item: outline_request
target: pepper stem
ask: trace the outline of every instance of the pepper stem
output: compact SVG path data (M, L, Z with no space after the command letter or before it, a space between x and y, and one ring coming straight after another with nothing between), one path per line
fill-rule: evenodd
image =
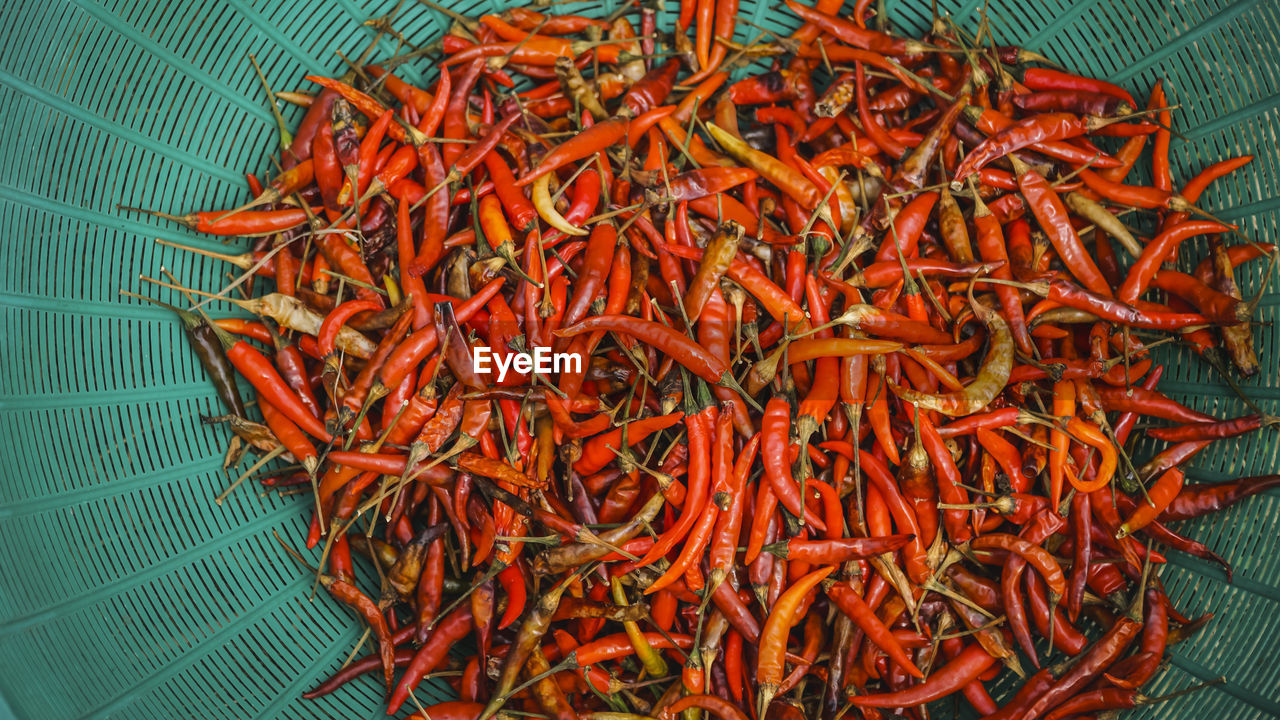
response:
M739 394L745 402L757 411L763 412L763 409L754 398L745 391L734 377L730 371L725 371L716 385L733 390Z
M168 213L119 204L116 205L117 209L128 212L135 212L145 214L179 223L191 229L196 229L198 220L194 214L182 216L173 215Z
M159 238L153 240L158 244L179 249L200 255L224 261L242 269L246 270L252 267L254 263L251 257L247 254L233 255L181 244Z

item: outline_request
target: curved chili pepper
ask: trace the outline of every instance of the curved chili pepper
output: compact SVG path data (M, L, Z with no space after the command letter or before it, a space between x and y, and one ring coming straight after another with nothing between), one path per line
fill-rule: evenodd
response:
M1119 166L1120 162L1111 156L1089 151L1069 143L1057 141L1049 141L1033 144L1030 148L1045 155L1068 163L1074 166L1086 165L1103 170ZM982 109L971 106L964 110L965 118L984 134L988 136L996 134L1014 123L1012 118L998 110L989 108Z
M1230 231L1232 227L1211 221L1191 220L1164 230L1145 246L1142 254L1130 269L1123 284L1116 293L1116 297L1122 301L1132 303L1141 296L1167 256L1177 248L1180 243L1189 238L1200 234L1219 233Z
M981 411L1004 387L1012 370L1013 356L1013 340L1008 324L996 313L975 300L972 305L976 315L988 326L991 340L987 355L974 381L962 391L938 395L927 394L892 384L890 386L899 397L924 409L937 411L950 416L966 415Z
M635 116L639 116L663 103L672 90L680 64L678 59L673 58L652 70L637 82L624 94L621 102Z
M1041 574L1053 595L1057 597L1063 596L1066 591L1066 580L1056 560L1046 550L1019 537L1007 534L993 533L974 538L971 542L971 547L978 549L998 549L1016 553Z
M328 89L324 89L315 97L293 135L293 139L285 156L286 164L291 160L302 161L312 156L315 139L322 130L328 123L332 106L335 100L339 97L337 93Z
M955 692L976 679L997 660L976 643L966 647L963 651L941 668L934 671L925 682L897 692L872 695L863 695L850 698L850 702L860 707L911 707L933 701Z
M340 670L310 691L302 694L303 698L312 699L330 694L357 677L367 674L381 668L382 662L380 655L372 654L356 660ZM396 648L394 661L397 668L407 666L415 653L413 648Z
M317 335L317 341L320 352L327 355L334 352L338 332L349 319L362 312L379 310L383 308L383 303L367 300L352 300L335 307L325 318Z
M712 137L726 153L744 165L759 173L760 177L768 181L804 207L815 208L822 203L822 195L815 184L801 173L771 156L753 148L741 139L713 123L708 123L707 128Z
M670 720L679 714L691 708L697 708L703 710L724 720L748 720L747 715L734 704L717 696L702 694L694 694L682 697L663 709L659 716L660 720Z
M652 109L633 119L615 118L598 123L558 146L544 157L537 167L521 176L516 183L517 187L528 185L538 178L559 168L591 155L625 139L628 145L634 145L654 124L674 111L674 105Z
M1021 149L1047 142L1066 140L1094 130L1107 121L1100 121L1065 112L1044 112L1029 116L1004 128L973 149L958 166L953 176L953 184L957 184L992 161Z
M1078 418L1071 418L1065 425L1073 436L1100 452L1101 458L1093 480L1085 482L1077 478L1069 467L1066 470L1068 480L1079 493L1089 493L1107 486L1114 475L1117 462L1117 453L1109 438L1096 426Z
M412 275L420 276L434 267L444 254L444 241L447 234L449 207L448 194L437 192L429 198L423 224L422 238L419 244L418 252L409 271ZM424 171L424 179L435 188L446 181L446 174L440 153L433 144L428 143L419 148L419 161Z
M755 179L758 175L756 171L749 168L729 167L706 167L682 173L671 178L669 183L670 195L675 201L686 201L716 195Z
M322 574L319 580L335 598L349 606L361 616L369 626L378 642L379 657L383 672L383 679L387 690L391 689L395 664L395 649L385 616L375 602L350 583Z
M757 662L756 678L759 685L757 700L757 717L763 717L783 679L783 666L787 637L793 624L798 620L796 616L800 607L818 584L835 570L835 566L826 566L813 571L791 585L773 605L761 633Z
M611 316L593 316L571 326L555 331L557 337L569 337L600 330L622 333L633 337L667 354L693 373L710 383L733 382L733 377L720 359L710 355L704 348L683 334L669 327L656 322L630 317L615 315Z

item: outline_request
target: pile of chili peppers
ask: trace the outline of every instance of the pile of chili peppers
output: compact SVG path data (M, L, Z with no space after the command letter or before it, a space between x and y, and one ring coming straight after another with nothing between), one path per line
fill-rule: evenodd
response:
M1212 182L1247 165L1249 156L1214 164L1175 187L1168 161L1173 113L1159 84L1144 105L1118 85L1057 70L1036 54L994 43L985 19L974 36L941 19L919 40L888 33L863 0L846 16L838 0L785 4L804 23L792 36L734 45L738 0L684 2L673 30L661 29L650 5L629 5L607 20L516 8L474 19L458 16L442 40L416 49L384 17L374 27L401 40L403 53L378 64L359 59L342 78L309 77L317 91L272 94L308 108L292 134L281 127L280 172L245 207L173 218L205 234L255 238L241 256L188 247L244 270L215 300L237 304L256 320L178 310L227 410L234 459L251 449L264 485L315 497L309 537L319 582L365 623L367 653L306 694L319 697L366 674L387 689L388 711L446 720L525 715L558 719L753 718L927 717L929 702L961 699L988 718L1057 720L1153 702L1139 691L1161 669L1167 648L1205 623L1175 609L1158 580L1165 547L1228 564L1174 526L1280 484L1277 475L1186 486L1180 466L1210 445L1274 423L1262 413L1221 420L1161 395L1154 345L1182 342L1223 373L1254 374L1251 302L1241 297L1237 268L1276 253L1195 205ZM421 708L413 691L431 676L446 678L459 700ZM434 84L420 88L395 75L397 66L442 57ZM1168 445L1138 466L1124 450L1136 429ZM1021 676L1021 689L1000 706L986 688L1005 671ZM544 373L512 359L538 348L569 359ZM478 346L512 368L501 381L475 364ZM1182 245L1207 237L1208 255L1192 259ZM1149 165L1152 186L1129 181L1137 163ZM240 377L256 391L252 403L239 396ZM353 555L371 560L358 579Z

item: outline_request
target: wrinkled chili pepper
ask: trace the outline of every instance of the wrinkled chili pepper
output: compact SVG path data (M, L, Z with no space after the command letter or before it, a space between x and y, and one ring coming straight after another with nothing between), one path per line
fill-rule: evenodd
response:
M837 715L848 703L867 717L959 695L988 718L1051 718L1137 704L1172 643L1194 630L1143 566L1167 562L1148 540L1230 567L1228 559L1166 524L1221 509L1277 485L1276 475L1184 486L1181 465L1218 440L1271 430L1276 420L1258 411L1222 419L1161 392L1153 338L1180 339L1208 361L1252 372L1254 305L1242 291L1243 265L1274 253L1269 244L1234 243L1237 227L1199 217L1208 184L1248 165L1249 156L1210 165L1175 190L1165 89L1151 92L1152 122L1116 84L1035 66L1045 58L1011 46L975 50L942 20L920 41L887 30L864 0L846 17L835 0L785 4L805 25L779 42L738 44L737 0L699 0L681 5L672 56L654 55L662 20L654 7L623 7L608 20L517 8L456 23L433 49L445 55L438 81L422 87L362 59L313 98L287 96L309 107L274 179L241 208L166 217L204 234L258 236L251 248L225 252L164 242L230 264L244 273L209 301L229 301L260 319L182 319L229 415L221 417L264 464L262 487L315 496L307 546L321 545L321 581L363 618L378 646L309 695L381 668L393 714L457 650L459 700L422 709L421 716L471 719L518 711L562 719L625 720L600 695L623 698L636 717L783 718ZM1006 668L1019 669L1016 647L1040 669L1001 707L988 691ZM1124 447L1136 426L1157 446L1133 476ZM729 57L772 65L730 84ZM1152 186L1125 180L1150 144ZM1207 235L1208 257L1169 264ZM1074 660L1037 656L1036 634ZM1095 146L1097 136L1125 137L1111 155ZM351 548L374 559L376 574L351 562ZM240 400L237 373L253 388L254 403ZM1112 242L1134 258L1126 270Z

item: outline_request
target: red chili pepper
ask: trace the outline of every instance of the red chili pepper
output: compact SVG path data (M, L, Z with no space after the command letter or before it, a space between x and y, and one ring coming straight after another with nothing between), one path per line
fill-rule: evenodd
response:
M1088 78L1049 68L1036 67L1027 69L1023 74L1022 83L1032 90L1063 90L1102 93L1116 97L1124 101L1131 107L1137 107L1136 101L1129 92L1114 84L1094 78Z
M519 187L527 185L537 178L564 166L587 157L625 139L628 145L634 145L654 124L674 111L674 105L652 109L633 119L615 118L598 123L563 143L547 154L536 168L521 176L515 185Z
M1215 511L1280 483L1274 475L1185 487L1182 465L1214 442L1274 424L1266 414L1217 419L1160 392L1150 330L1168 332L1214 363L1228 357L1245 376L1256 366L1250 304L1236 276L1272 247L1221 242L1232 226L1197 219L1208 184L1249 163L1249 157L1212 164L1174 193L1163 87L1152 92L1150 122L1120 87L1034 67L1014 79L962 45L941 22L922 42L871 26L871 0L843 15L837 0L787 4L804 25L778 44L737 44L738 0L703 0L682 5L672 57L653 57L662 28L654 7L604 20L517 8L458 23L439 43L447 68L423 90L376 66L370 87L321 78L319 95L280 94L309 110L278 176L241 209L175 218L198 230L260 235L238 255L184 247L242 269L240 308L269 318L206 323L200 352L228 358L209 366L240 445L303 467L268 471L261 484L315 497L307 546L326 540L322 580L365 621L379 648L316 689L323 693L365 672L403 670L388 704L395 714L456 645L472 648L454 685L459 699L418 713L485 720L508 708L561 720L591 716L605 698L656 682L639 711L666 720L680 714L782 720L839 714L850 698L867 717L960 694L987 718L1037 720L1136 704L1174 641L1194 630L1143 567L1167 562L1146 540L1231 568L1215 551L1165 524ZM1039 668L1033 630L1073 658L1040 671L1001 709L987 691L1022 649ZM1169 444L1137 470L1143 493L1118 468L1139 414L1159 419L1143 432ZM263 416L256 424L228 396L234 368L250 380ZM381 597L365 596L350 550L377 562ZM730 85L729 54L770 58L768 67ZM1123 207L1162 214L1153 239L1137 238ZM518 367L499 380L481 373L472 354L481 348ZM1207 259L1164 266L1196 234L1210 236ZM1126 181L1150 136L1152 186ZM536 373L520 357L552 350L571 362ZM1032 52L995 47L1002 68L1043 62ZM374 534L349 532L358 516L377 518ZM252 298L258 276L274 279L274 293ZM1116 617L1109 608L1138 592L1142 600ZM1107 155L1094 136L1124 137ZM521 76L531 88L494 98ZM1125 270L1113 241L1135 259Z
M1042 143L1065 140L1081 136L1095 129L1106 121L1098 122L1086 117L1064 112L1044 112L1027 117L1004 128L981 143L968 154L956 169L953 182L960 182L992 161L1025 148Z
M858 707L910 707L933 701L955 692L976 679L997 660L976 643L968 646L950 662L933 672L925 682L902 691L882 694L856 696L849 700Z
M786 4L788 8L807 22L849 44L865 50L869 50L888 55L906 55L917 51L918 46L903 38L896 37L860 26L855 23L801 4L792 0L787 0Z
M1264 475L1239 479L1223 483L1194 485L1183 488L1170 502L1160 514L1160 521L1165 522L1187 519L1218 511L1265 490L1280 485L1280 475Z
M268 359L245 341L238 341L226 348L228 358L236 368L264 398L311 436L326 442L330 441L332 437L319 419L308 411L306 407L298 397L281 378Z
M438 336L434 325L429 325L410 334L388 358L378 375L378 382L387 388L398 386L401 380L429 355L438 345ZM458 304L454 312L456 320L460 323L466 323L495 296L506 280L500 277L489 282L466 301Z
M349 319L362 312L376 311L382 309L382 303L366 300L352 300L336 307L327 315L317 335L317 341L320 352L327 355L334 352L336 339L339 331Z
M1086 165L1104 170L1117 167L1122 163L1111 156L1089 151L1063 141L1047 141L1031 145L1031 149L1053 158L1067 162L1074 166ZM996 109L979 109L971 107L964 111L966 119L985 135L990 136L999 133L1012 125L1014 120Z
M972 414L985 408L1004 387L1012 370L1013 354L1013 339L1007 324L999 314L974 301L972 306L976 315L986 323L990 334L990 346L983 364L973 382L962 390L939 395L923 393L909 389L900 389L895 385L894 390L902 399L927 410L933 410L951 416Z
M908 535L894 535L885 537L865 538L842 538L822 540L805 540L800 538L765 546L762 550L786 559L815 564L836 564L863 559L898 550L912 540L914 536Z
M788 447L790 443L791 415L790 403L782 398L773 398L766 407L762 423L762 449L766 475L774 494L787 510L820 531L826 530L825 522L806 507L800 490L792 476Z
M685 417L680 411L671 414L634 421L606 433L593 437L591 441L584 446L582 455L574 465L574 470L583 475L589 475L598 471L616 459L613 450L623 451L624 432L628 444L640 442L650 435L670 427Z
M671 178L670 183L671 197L677 201L686 201L711 196L725 192L757 177L757 172L748 168L713 167L691 170Z
M348 605L364 619L377 639L379 651L379 657L383 671L383 678L386 688L390 690L392 683L395 664L395 650L385 617L377 604L361 592L353 584L322 574L319 580L335 598Z
M1159 126L1155 134L1152 156L1152 167L1153 183L1157 188L1167 191L1172 191L1172 177L1169 154L1172 134L1169 129L1172 122L1172 113L1167 110L1163 110L1156 115ZM1152 89L1147 109L1167 108L1166 96L1162 81L1157 81Z
M473 623L472 613L469 605L464 604L453 611L438 623L426 641L417 651L391 695L388 705L388 710L393 713L397 711L425 676L445 661L452 646L470 633Z
M1023 163L1015 157L1011 157L1022 193L1041 227L1045 231L1062 261L1071 273L1088 289L1104 297L1111 297L1111 288L1085 249L1071 223L1066 209L1054 190L1040 174Z
M293 160L300 162L312 156L314 144L319 132L328 124L331 108L335 99L339 97L337 93L331 90L324 89L315 97L294 134L293 140L285 156L286 165Z
M558 337L570 337L599 330L623 333L654 347L671 357L699 377L710 383L733 382L733 378L721 361L685 335L669 327L656 322L623 316L592 316L574 325L554 332Z
M640 116L663 103L672 90L680 64L678 60L674 58L651 71L633 85L624 95L621 102L635 116Z

